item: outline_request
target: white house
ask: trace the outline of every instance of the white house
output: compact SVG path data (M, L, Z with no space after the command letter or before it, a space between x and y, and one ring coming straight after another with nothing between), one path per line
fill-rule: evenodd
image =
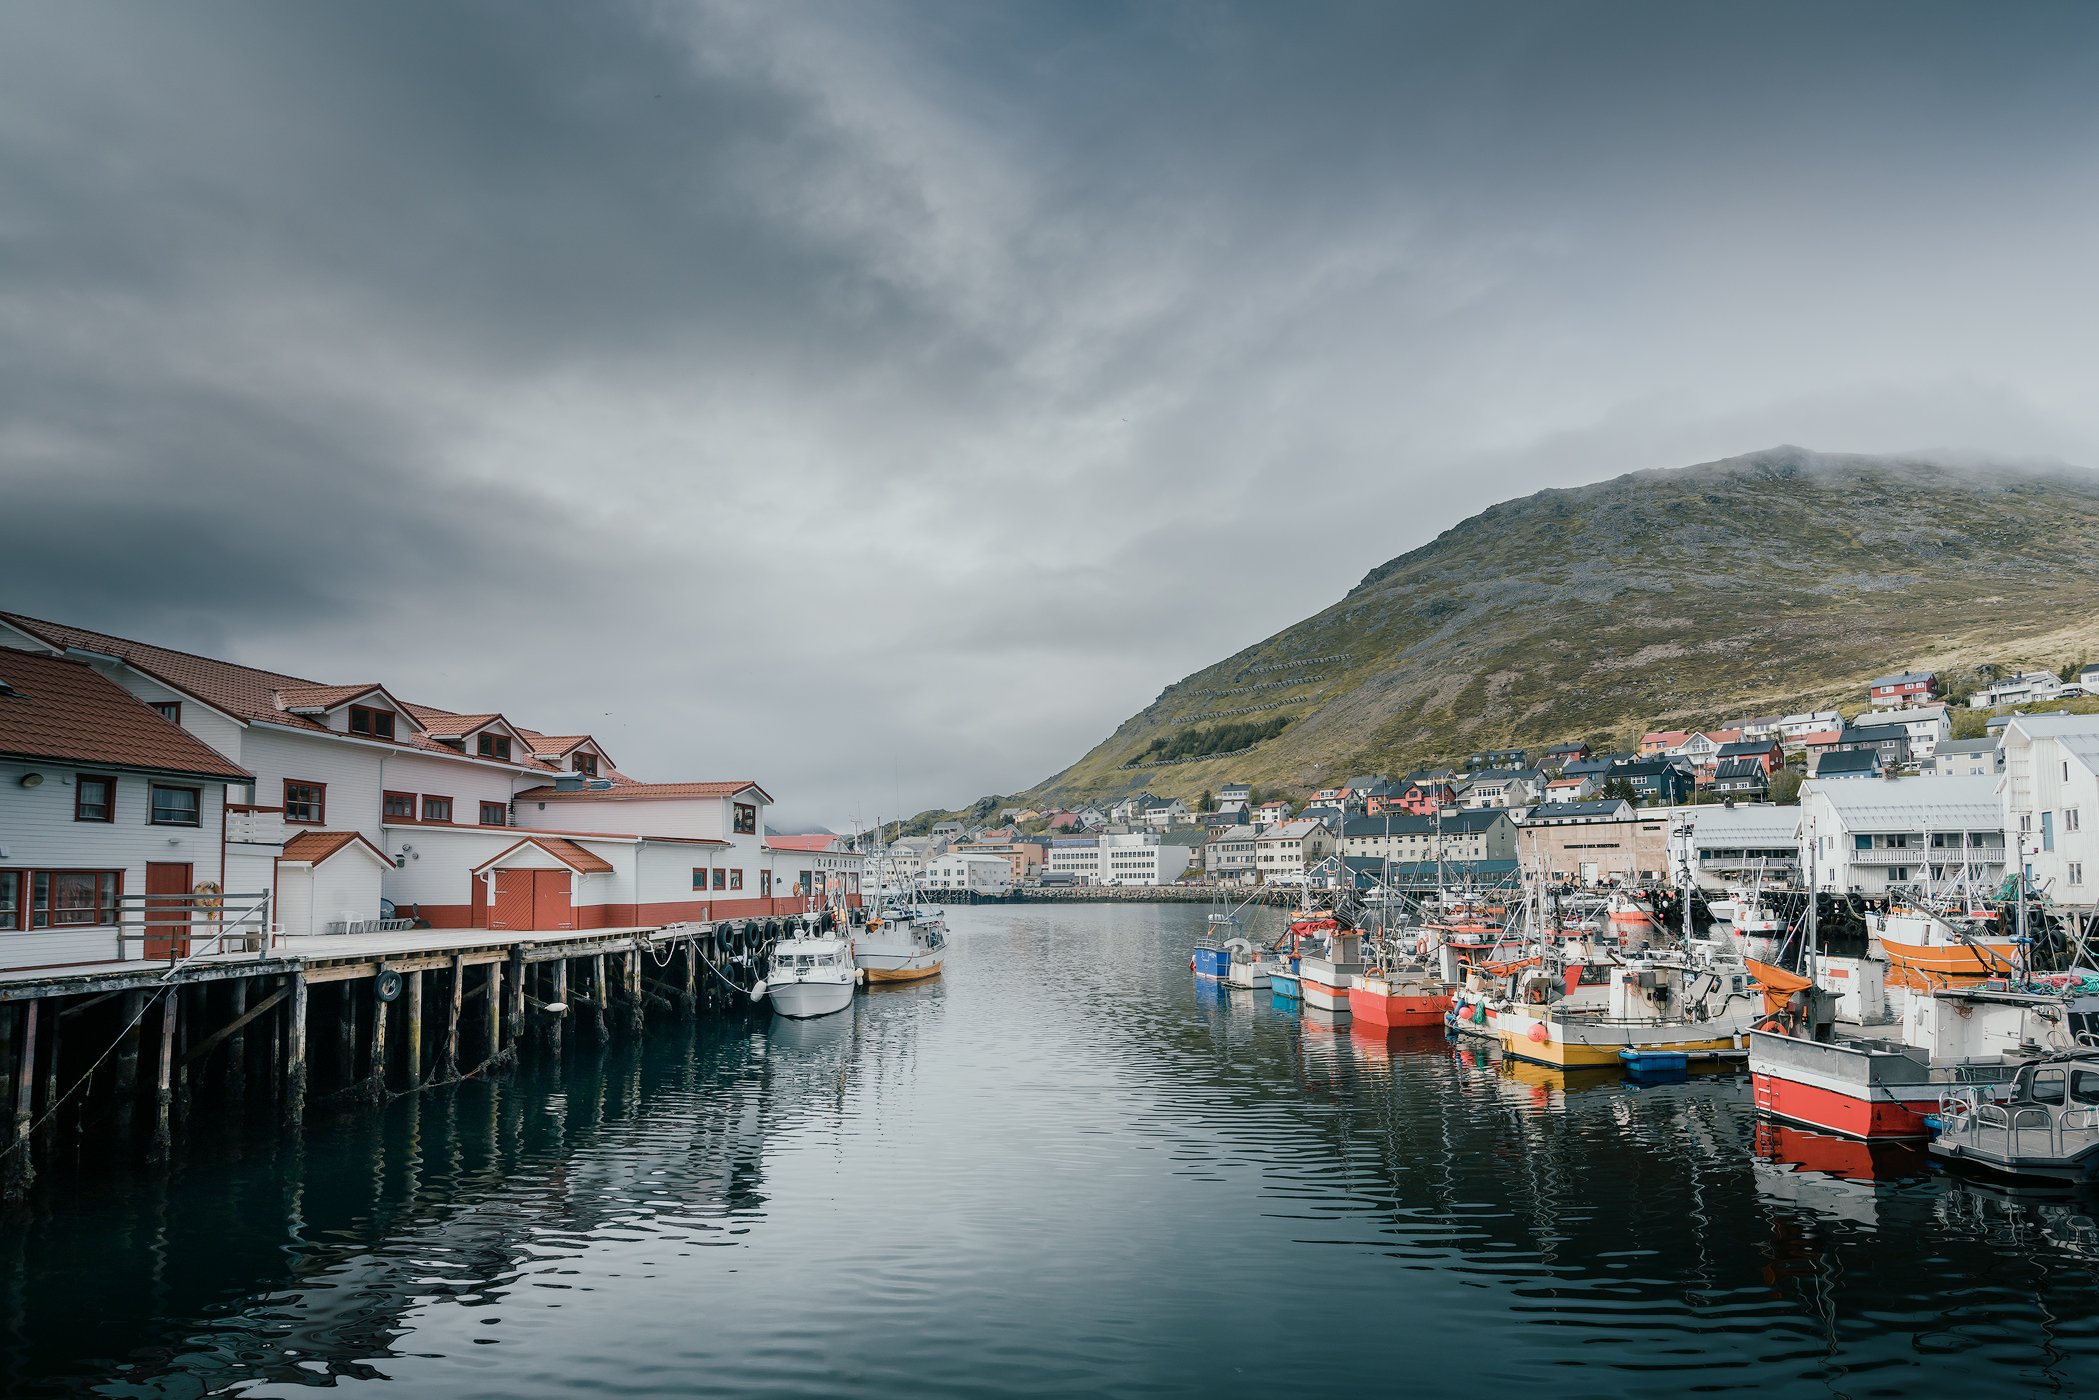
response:
M2003 775L2000 787L2006 829L2013 834L2030 878L2056 903L2086 914L2095 910L2095 888L2099 888L2099 715L2013 716L2002 737Z
M1946 740L1936 746L1930 762L1925 767L1924 772L1937 776L1978 776L1995 775L2003 771L1999 741L1996 737L1971 740Z
M1007 894L1012 888L1012 864L1004 857L992 855L972 855L952 852L936 858L927 864L922 875L922 884L930 889L962 891L991 896Z
M1162 842L1156 834L1149 832L1105 834L1100 837L1099 883L1106 885L1162 885L1174 883L1185 873L1189 860L1189 847Z
M2002 678L1972 693L1968 702L1969 708L1991 708L1999 706L2046 701L2059 698L2072 688L2051 672L2043 670L2019 672L2009 678Z
M1205 842L1203 862L1205 871L1214 879L1225 882L1241 882L1253 879L1256 869L1256 853L1257 829L1249 825L1227 827Z
M1263 883L1302 881L1306 870L1331 856L1337 848L1335 833L1324 823L1316 820L1297 819L1267 827L1256 836L1256 869L1258 877Z
M228 890L221 835L228 784L246 784L251 775L83 662L45 652L0 648L0 967L23 968L168 956L191 951L195 939L212 937L214 921L234 921L258 901L224 896L267 896L269 882ZM264 905L244 928L254 932L268 912Z
M1966 880L1978 889L1996 885L2007 869L2004 812L1992 777L1931 777L1806 781L1801 787L1799 812L1802 866L1813 856L1817 889L1879 895L1893 887Z
M1871 719L1875 727L1901 726L1908 736L1908 752L1911 759L1920 764L1931 757L1940 743L1950 740L1953 726L1945 704L1930 704L1878 711Z
M1836 709L1785 715L1777 721L1777 732L1783 740L1797 740L1807 735L1829 730L1842 730L1843 716Z
M1801 809L1792 805L1740 804L1732 806L1710 804L1672 809L1669 814L1669 880L1678 885L1687 869L1696 885L1709 890L1758 881L1772 889L1798 882Z

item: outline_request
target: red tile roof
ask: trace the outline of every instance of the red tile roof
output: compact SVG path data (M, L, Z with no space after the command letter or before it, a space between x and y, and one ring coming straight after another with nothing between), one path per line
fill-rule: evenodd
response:
M545 786L521 791L515 795L515 801L606 801L733 797L748 791L756 791L765 803L774 800L755 782L738 780L719 782L674 783L649 783L627 782L604 788L561 789Z
M529 845L534 846L580 873L610 873L615 867L603 858L567 839L541 836L532 836L514 843L475 868L475 874L495 865L521 847Z
M766 845L778 849L811 852L829 851L842 840L838 835L829 833L812 833L793 835L770 835L766 837Z
M84 629L2 612L1 619L57 647L116 657L135 669L242 721L265 723L315 732L332 732L316 720L290 712L287 705L337 703L383 687L370 684L339 686L208 658ZM456 737L502 716L495 714L464 716L437 708L401 703L404 713L435 734ZM396 738L402 746L459 757L462 750L425 733L411 732ZM555 766L526 756L511 765L554 772Z
M384 689L375 682L355 685L315 685L279 687L274 694L278 708L288 711L327 710Z
M16 757L243 781L253 776L85 663L13 649L0 649L0 679L8 688L0 693L0 753Z
M308 863L318 865L352 844L361 844L382 861L388 861L383 852L360 833L345 831L302 831L287 841L280 859L286 861Z

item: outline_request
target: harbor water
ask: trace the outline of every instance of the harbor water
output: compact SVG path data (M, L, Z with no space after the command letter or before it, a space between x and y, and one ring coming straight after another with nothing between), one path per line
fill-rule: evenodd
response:
M800 1025L735 1014L372 1110L316 1119L295 1146L264 1123L225 1126L162 1175L127 1169L52 1188L5 1224L0 1259L0 1396L294 1395L321 1386L360 1396L1270 1395L1296 1393L1838 1396L2099 1393L2099 1228L2090 1199L2016 1199L1931 1172L1921 1155L1758 1129L1739 1074L1645 1087L1504 1065L1433 1033L1372 1034L1191 980L1199 905L998 906L952 909L953 955L940 981L871 991L841 1015Z

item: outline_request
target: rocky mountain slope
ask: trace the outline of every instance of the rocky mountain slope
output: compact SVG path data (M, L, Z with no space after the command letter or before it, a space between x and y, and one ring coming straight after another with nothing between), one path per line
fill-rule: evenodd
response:
M1189 796L1235 778L1302 793L1353 774L1459 760L1476 748L1584 738L1623 746L1646 727L1716 724L1735 715L1858 700L1873 674L1922 666L1964 671L1983 663L2050 665L2099 655L2099 475L2082 469L1956 465L1924 459L1823 454L1786 446L1689 468L1639 472L1581 488L1550 490L1492 507L1371 572L1331 607L1171 686L1089 754L1030 794L1064 802L1140 790Z

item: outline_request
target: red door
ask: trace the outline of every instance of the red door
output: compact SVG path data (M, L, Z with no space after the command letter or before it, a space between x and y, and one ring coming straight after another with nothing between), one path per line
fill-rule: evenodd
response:
M521 930L539 927L534 920L534 870L497 870L494 875L494 898L489 927L496 930Z
M575 927L571 898L570 872L566 870L539 870L530 872L533 878L533 928L567 930Z
M192 890L192 865L188 863L149 863L145 867L145 955L147 959L170 960L188 955L189 898Z

